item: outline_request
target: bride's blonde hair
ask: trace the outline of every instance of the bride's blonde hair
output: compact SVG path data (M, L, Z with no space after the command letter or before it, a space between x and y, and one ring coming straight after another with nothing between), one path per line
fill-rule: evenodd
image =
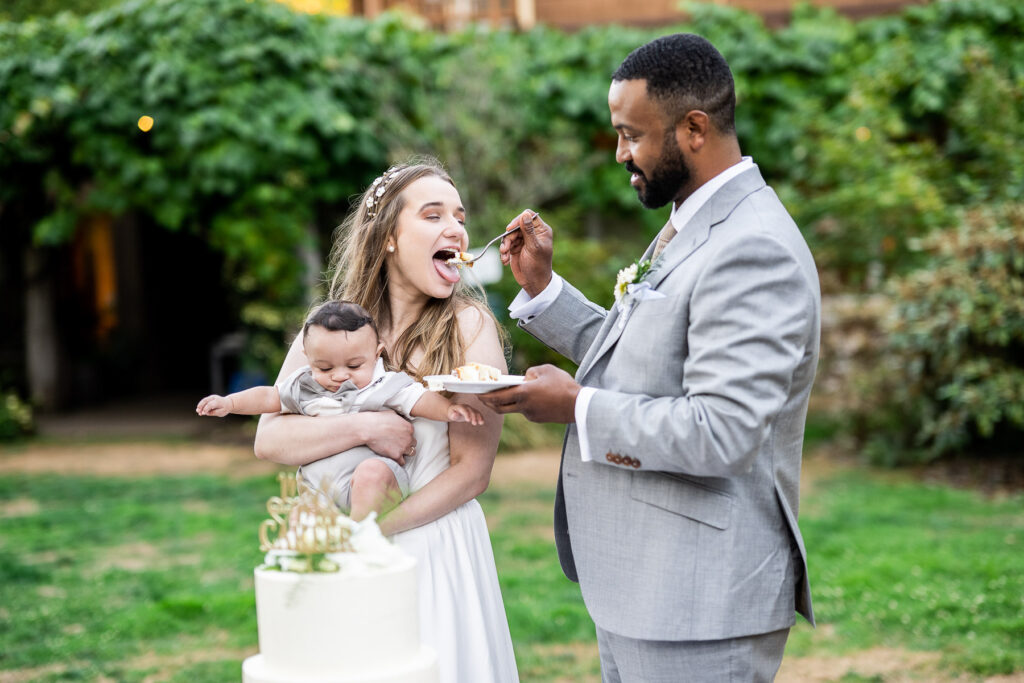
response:
M382 329L388 329L391 319L388 267L384 252L396 234L399 214L406 204L401 192L419 178L434 176L456 186L437 160L426 158L393 166L360 196L355 209L336 230L328 270L329 298L349 300L363 306ZM482 290L468 285L461 279L450 297L443 299L431 298L416 321L396 338L384 359L389 369L403 371L420 380L427 375L448 373L466 362L465 349L470 340L463 339L456 315L468 306L477 308L484 319L491 318L505 342L505 333L488 307ZM416 349L421 349L424 355L414 368L409 361Z

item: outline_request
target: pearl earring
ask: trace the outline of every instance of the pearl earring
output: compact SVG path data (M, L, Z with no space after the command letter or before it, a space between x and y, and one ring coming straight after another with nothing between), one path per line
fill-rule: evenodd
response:
M394 245L388 245L387 250L388 252L392 253L396 250L395 249Z

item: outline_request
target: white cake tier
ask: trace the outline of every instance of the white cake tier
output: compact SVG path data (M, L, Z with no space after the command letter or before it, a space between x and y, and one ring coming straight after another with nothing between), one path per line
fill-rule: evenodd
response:
M439 679L437 657L432 649L422 646L418 655L401 666L392 666L388 663L379 663L378 671L352 675L341 674L316 676L307 676L283 675L270 669L267 665L263 655L255 655L246 659L243 663L243 683L437 683Z
M258 682L431 683L438 679L435 653L420 645L416 561L411 557L406 557L386 568L343 568L339 573L298 573L255 569L255 587L260 655L247 659L243 667L243 680Z

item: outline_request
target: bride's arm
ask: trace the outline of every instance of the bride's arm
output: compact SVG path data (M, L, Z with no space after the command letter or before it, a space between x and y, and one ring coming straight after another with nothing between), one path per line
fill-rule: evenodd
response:
M485 491L489 483L503 422L503 416L493 412L472 395L458 394L453 400L476 407L484 416L484 426L473 426L468 423L449 423L450 467L407 498L381 521L382 533L390 535L434 521ZM505 373L507 369L497 328L491 319L471 306L459 313L459 322L464 339L470 340L466 350L466 359L491 365Z
M408 450L413 438L412 424L393 411L384 411L315 417L283 413L264 414L259 421L255 438L254 451L257 458L292 466L303 465L360 445L366 445L378 454L404 462L402 454ZM278 381L307 363L302 350L301 334L293 343L281 368Z

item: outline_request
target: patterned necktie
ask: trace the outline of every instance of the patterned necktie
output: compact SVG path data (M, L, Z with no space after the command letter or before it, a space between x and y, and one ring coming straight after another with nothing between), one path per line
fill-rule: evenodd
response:
M677 232L670 218L669 220L659 233L658 240L652 255L652 260L658 257Z

